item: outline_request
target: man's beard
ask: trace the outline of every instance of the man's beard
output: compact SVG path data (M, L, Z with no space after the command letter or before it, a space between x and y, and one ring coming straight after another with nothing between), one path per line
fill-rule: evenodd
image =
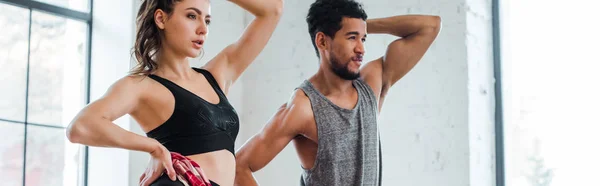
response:
M342 64L340 61L335 55L331 55L330 63L331 69L334 73L335 74L339 77L346 80L354 80L360 77L360 73L359 72L357 73L351 72L348 67L350 63Z

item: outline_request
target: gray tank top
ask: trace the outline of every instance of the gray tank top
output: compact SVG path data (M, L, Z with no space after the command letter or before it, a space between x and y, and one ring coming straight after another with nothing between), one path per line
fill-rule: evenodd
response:
M322 94L307 80L299 87L309 97L317 126L318 144L317 156L314 165L312 169L304 169L301 180L301 185L312 186L376 186L380 185L380 150L377 120L377 103L376 98L371 88L360 78L353 81L353 85L358 93L358 101L354 109L349 109L342 108L334 104Z

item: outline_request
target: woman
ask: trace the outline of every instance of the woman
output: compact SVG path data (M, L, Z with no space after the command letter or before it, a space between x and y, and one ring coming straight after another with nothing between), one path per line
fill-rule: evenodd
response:
M203 51L204 42L207 37L211 11L209 0L143 0L137 18L137 32L134 50L138 65L131 74L115 82L104 96L90 104L79 113L70 124L67 130L67 137L72 142L91 146L112 147L148 152L152 156L147 169L140 179L141 185L183 185L179 182L174 182L176 175L172 167L170 152L177 152L189 158L200 165L213 185L233 185L235 174L234 142L239 128L239 121L237 115L225 96L235 81L264 48L272 34L280 18L283 4L282 0L229 0L252 13L256 17L248 26L238 41L228 46L201 68L191 68L188 59L196 57ZM123 129L111 122L126 114L131 115L140 125L148 137L141 136ZM166 174L160 175L166 170Z

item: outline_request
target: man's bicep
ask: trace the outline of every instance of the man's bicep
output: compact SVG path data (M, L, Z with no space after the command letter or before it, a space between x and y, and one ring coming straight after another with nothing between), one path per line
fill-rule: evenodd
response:
M367 84L371 87L375 94L377 99L379 99L383 88L385 86L383 83L383 57L380 58L372 61L368 63L362 68L360 72L362 77Z
M245 161L253 172L260 170L276 157L291 141L294 137L300 133L301 129L301 124L296 115L297 115L298 109L292 105L285 104L277 112L267 123L263 128L261 132L254 136L242 147L238 153L238 161Z
M406 38L398 39L389 44L383 62L383 84L391 86L394 84L412 70L423 57L435 39L439 30L435 28L427 28L412 35L411 35Z

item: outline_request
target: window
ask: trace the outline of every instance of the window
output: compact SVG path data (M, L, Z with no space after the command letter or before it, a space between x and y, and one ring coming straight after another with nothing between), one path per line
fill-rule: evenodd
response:
M86 176L86 150L84 146L72 144L66 139L65 128L78 111L88 103L89 82L88 84L91 26L91 0L0 0L0 24L3 28L3 35L0 39L0 67L3 71L0 75L0 98L0 135L3 141L0 145L0 173L3 185L53 185L76 186L84 185Z
M600 129L600 83L600 60L598 43L600 43L600 25L597 19L600 15L595 2L586 0L562 1L546 1L540 0L522 1L498 0L496 4L497 20L496 25L498 29L496 62L501 72L495 77L502 82L500 86L501 96L498 100L501 109L497 123L500 127L498 135L502 145L498 147L498 158L502 161L499 178L504 177L502 185L517 186L560 186L583 185L600 185L600 181L596 178L600 164L600 137L598 133Z

